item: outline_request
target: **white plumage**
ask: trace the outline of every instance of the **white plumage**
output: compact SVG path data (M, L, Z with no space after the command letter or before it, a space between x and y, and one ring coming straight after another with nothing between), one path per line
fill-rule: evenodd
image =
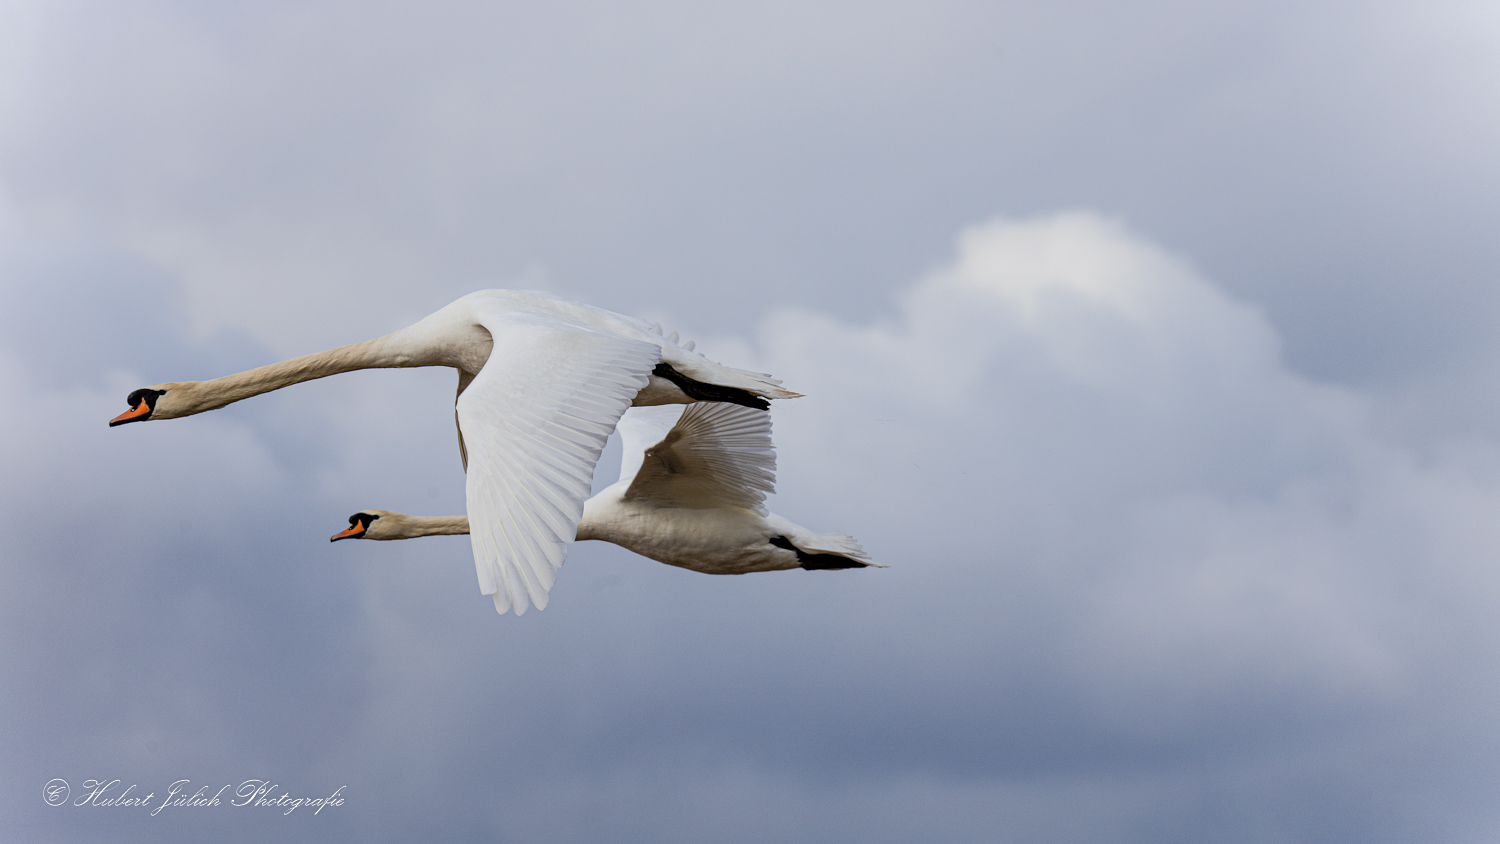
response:
M460 371L456 413L467 478L467 507L477 574L482 592L493 595L497 611L523 613L531 603L543 607L582 515L593 469L606 440L627 407L691 403L705 397L764 404L763 399L795 397L773 378L716 364L643 321L542 293L486 289L464 297L415 324L387 336L209 381L160 384L131 393L129 410L110 425L192 415L291 384L358 369L392 367L449 366Z
M835 534L817 534L765 509L765 495L774 491L776 462L769 413L732 404L701 403L687 406L640 407L627 410L619 424L623 448L620 480L584 503L576 538L605 540L664 563L710 574L736 574L797 568L834 569L877 566L852 537ZM462 517L416 517L380 510L367 510L350 517L351 528L334 538L402 539L465 531Z
M620 423L623 451L621 479L586 502L578 538L609 541L661 562L710 574L732 574L800 568L854 568L875 565L851 536L817 534L765 509L765 495L774 491L776 460L769 413L729 404L701 404L689 406L639 408L628 411Z

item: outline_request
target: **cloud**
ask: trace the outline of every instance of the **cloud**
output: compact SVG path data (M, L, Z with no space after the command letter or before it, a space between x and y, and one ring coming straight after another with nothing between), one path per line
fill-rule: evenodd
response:
M1201 262L1221 285L1269 309L1299 370L1383 388L1424 380L1488 343L1494 312L1496 140L1495 28L1476 3L996 3L854 4L838 1L703 9L688 3L522 5L404 4L5 4L0 19L0 178L28 214L82 224L178 276L187 316L200 329L236 328L288 357L324 344L331 313L350 339L381 332L469 291L540 272L588 300L622 311L643 299L721 334L785 302L861 320L873 319L963 224L998 211L1024 216L1082 204L1105 209Z
M1078 214L1033 221L991 223L965 232L957 260L908 292L892 324L857 327L805 311L774 315L756 336L766 366L837 411L796 405L779 415L783 489L807 506L857 520L850 528L907 577L1002 601L997 614L1019 614L1028 643L1054 658L1059 681L1127 733L1155 734L1160 713L1174 712L1171 735L1224 728L1238 701L1253 699L1263 711L1379 706L1418 692L1433 655L1411 638L1418 627L1401 572L1445 572L1427 586L1434 626L1454 623L1451 601L1493 584L1469 562L1493 547L1495 534L1472 524L1457 543L1448 509L1482 513L1495 504L1495 486L1464 454L1429 462L1378 433L1370 398L1299 377L1281 365L1275 333L1257 310L1224 295L1183 264L1104 219ZM1469 617L1472 634L1494 638L1481 617Z
M1495 12L1473 2L1369 4L764 4L706 12L696 4L105 4L83 1L0 5L0 529L0 744L0 827L30 840L840 840L1270 840L1493 840L1496 491L1500 470L1496 332ZM570 556L551 608L509 625L480 598L463 539L329 545L326 538L360 507L443 514L463 507L447 371L361 372L291 388L190 420L106 429L129 389L165 379L209 377L387 332L483 286L543 286L681 330L727 362L776 372L809 398L776 404L782 513L815 529L855 533L890 570L712 579L585 543ZM53 775L202 780L271 776L302 792L349 783L350 809L336 816L183 815L161 822L50 810L25 798Z
M1490 801L1466 785L1492 775L1494 692L1473 678L1495 659L1497 451L1473 440L1416 449L1384 429L1380 399L1290 372L1267 318L1113 219L1077 213L984 223L961 233L955 257L904 291L886 319L859 323L807 309L774 310L746 337L703 338L712 355L775 373L809 397L775 405L781 491L771 508L814 529L854 533L890 570L711 578L587 542L575 547L546 613L498 619L479 594L463 540L327 544L347 513L372 506L438 514L462 508L445 371L365 372L300 386L193 419L106 429L125 392L205 359L264 361L232 336L191 340L170 278L142 268L119 307L97 307L10 264L0 290L32 315L0 344L0 393L26 400L4 423L5 715L0 724L17 762L2 784L20 795L52 776L110 775L151 784L270 775L306 792L348 783L359 807L329 819L276 821L205 814L169 823L11 808L6 823L44 841L89 838L106 822L135 840L412 835L698 840L731 822L730 840L907 840L920 829L977 842L1005 827L1020 840L1049 840L1061 828L1088 840L1406 839L1442 820L1461 833L1493 823ZM111 276L135 261L106 249L77 273ZM49 364L46 326L71 320L70 347ZM60 247L34 262L66 275L74 249ZM1372 826L1367 802L1393 806Z

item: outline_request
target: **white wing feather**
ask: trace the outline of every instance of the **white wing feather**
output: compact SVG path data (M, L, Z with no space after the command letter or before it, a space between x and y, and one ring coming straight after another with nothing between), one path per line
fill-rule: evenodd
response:
M468 455L467 505L476 569L483 594L493 594L497 611L523 613L531 603L543 609L589 494L592 471L608 436L636 394L644 387L661 351L654 344L621 337L557 319L504 312L478 315L478 321L491 333L494 345L489 360L458 400L457 413Z
M625 455L621 471L635 463L632 479L624 495L625 500L649 503L660 507L700 509L734 507L748 509L765 516L765 495L775 490L775 458L769 413L728 403L699 403L689 405L661 439L645 448L639 435L647 432L645 425L632 425ZM654 418L645 424L661 424Z

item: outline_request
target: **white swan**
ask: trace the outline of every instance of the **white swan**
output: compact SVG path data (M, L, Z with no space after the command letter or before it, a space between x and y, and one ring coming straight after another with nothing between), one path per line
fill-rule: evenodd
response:
M636 408L626 412L619 425L624 447L620 480L586 502L577 538L604 540L667 564L711 574L733 574L799 568L818 570L877 566L851 536L817 534L765 509L764 495L774 490L775 453L771 443L769 414L727 404L698 404L687 407ZM350 516L350 527L330 538L334 541L350 538L389 540L468 532L465 516L417 517L372 508Z
M111 425L188 416L296 383L359 369L448 365L460 371L456 412L477 572L483 594L493 594L497 612L524 612L530 602L543 607L582 513L595 462L626 406L723 401L763 409L768 398L796 397L769 376L723 367L642 321L541 293L488 290L470 294L415 324L386 336L208 381L157 384L130 393L128 411L110 421Z

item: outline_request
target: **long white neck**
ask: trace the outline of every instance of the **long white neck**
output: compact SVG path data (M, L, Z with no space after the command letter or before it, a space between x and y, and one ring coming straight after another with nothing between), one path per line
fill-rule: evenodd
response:
M396 540L438 535L464 535L469 533L469 525L467 516L423 517L380 511L380 517L372 522L364 538L380 540Z
M166 391L153 415L155 419L175 418L217 409L237 401L294 384L361 369L453 365L441 357L440 350L410 335L410 328L383 337L304 356L207 381L170 383L156 386Z
M470 533L468 516L423 517L382 510L367 510L362 512L377 514L379 518L373 520L363 538L378 540L398 540L437 535L466 535ZM606 527L598 512L590 509L595 499L590 499L578 527L577 540L607 539Z

